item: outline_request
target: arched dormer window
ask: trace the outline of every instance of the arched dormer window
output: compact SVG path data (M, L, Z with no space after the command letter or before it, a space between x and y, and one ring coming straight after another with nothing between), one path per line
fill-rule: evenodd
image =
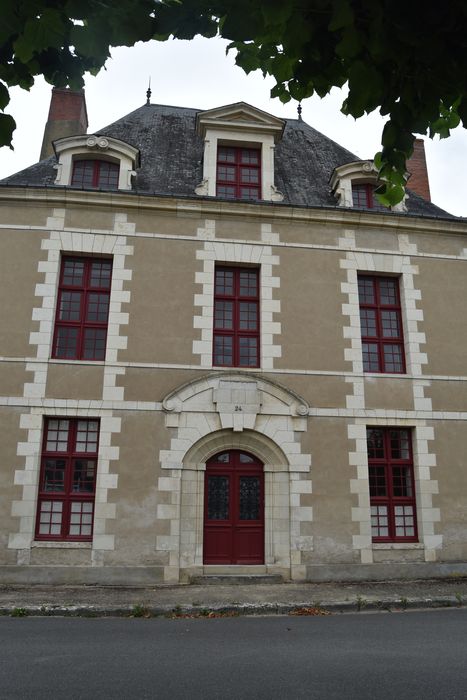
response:
M119 172L120 168L118 163L111 162L104 160L93 159L91 160L73 160L73 167L71 181L71 186L85 188L112 190L118 190Z
M132 178L135 174L135 168L139 166L139 150L123 141L111 137L94 135L80 135L59 139L53 143L58 162L55 184L90 189L113 190L130 190L132 186Z
M389 209L383 205L379 203L375 195L374 190L378 187L379 183L377 177L378 173L372 161L356 161L335 168L330 181L331 189L337 201L339 206L374 211L386 212L390 211L402 213L406 211L405 200L394 206Z

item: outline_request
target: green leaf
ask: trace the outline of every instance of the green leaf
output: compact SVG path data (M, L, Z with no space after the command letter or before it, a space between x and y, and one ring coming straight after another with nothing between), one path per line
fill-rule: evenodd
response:
M14 44L14 49L16 57L21 61L26 63L32 58L34 54L48 48L59 48L67 41L69 28L73 25L62 13L51 8L46 8L37 16L31 17L26 23L23 31Z
M0 109L3 111L10 101L10 97L9 92L6 86L1 82L0 83Z
M8 114L0 114L0 147L5 146L9 146L12 151L13 149L11 144L13 132L16 127L16 123L12 116Z
M354 13L348 0L335 0L332 2L333 8L333 13L331 21L329 23L328 27L331 32L338 30L351 25L354 23Z

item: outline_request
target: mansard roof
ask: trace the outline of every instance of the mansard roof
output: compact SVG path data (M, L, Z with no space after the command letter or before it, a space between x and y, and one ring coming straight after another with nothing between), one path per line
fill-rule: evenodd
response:
M202 180L203 139L199 132L199 123L203 116L210 118L227 113L240 105L246 114L255 115L259 122L263 119L276 126L281 124L284 132L275 147L275 186L284 196L283 202L274 206L293 206L337 208L337 203L330 190L329 182L335 167L358 160L355 155L301 120L293 119L282 120L243 103L238 104L206 111L188 108L151 104L146 104L99 131L96 135L120 139L139 150L141 157L140 165L137 169L131 192L144 195L195 197L194 189ZM52 156L0 181L0 186L40 186L55 187L56 171L56 157ZM407 204L408 214L431 217L454 218L448 213L409 190Z

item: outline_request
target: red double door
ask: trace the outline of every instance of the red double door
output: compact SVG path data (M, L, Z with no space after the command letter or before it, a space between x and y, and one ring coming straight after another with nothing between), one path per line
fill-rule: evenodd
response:
M216 455L206 463L205 488L204 539L204 564L264 564L264 476L262 463L250 454L234 450Z

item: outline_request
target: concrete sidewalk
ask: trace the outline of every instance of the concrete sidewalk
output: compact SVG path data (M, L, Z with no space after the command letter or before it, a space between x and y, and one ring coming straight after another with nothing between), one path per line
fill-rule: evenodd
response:
M137 616L167 615L172 616L193 616L251 614L322 614L328 612L343 612L367 610L401 610L417 608L452 607L467 605L467 577L432 580L336 583L231 584L227 583L212 585L155 585L150 587L43 585L28 586L0 585L0 615Z

